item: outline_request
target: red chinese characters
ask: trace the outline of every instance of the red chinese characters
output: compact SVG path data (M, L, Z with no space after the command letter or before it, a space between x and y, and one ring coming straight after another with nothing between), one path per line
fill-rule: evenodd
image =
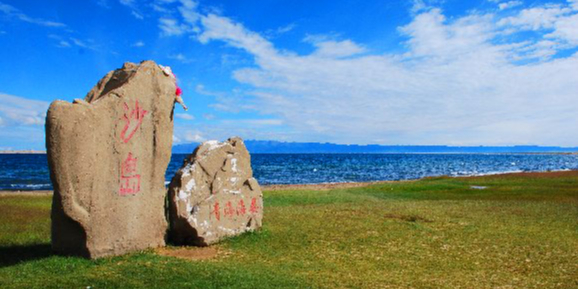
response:
M243 200L241 199L238 203L236 212L238 216L241 215L245 215L246 213L246 208Z
M122 162L121 167L121 173L119 194L122 196L124 195L137 194L140 190L140 178L141 178L140 174L137 174L136 170L138 159L133 157L131 152L129 153L126 159Z
M129 104L124 103L124 108L125 112L122 119L124 120L125 124L120 136L121 139L124 143L128 143L133 136L140 127L142 123L144 118L148 112L139 106L138 99L135 102L135 107L131 110L128 105Z
M257 199L256 198L252 198L252 199L249 211L250 211L250 213L254 214L258 213L258 212L260 208L257 203Z
M220 212L219 203L217 202L215 202L213 210L211 213L212 214L214 214L216 219L217 219L218 222L220 219Z
M138 164L138 160L130 151L127 157L121 164L120 172L121 172L120 176L119 195L123 196L126 195L136 194L140 191L141 175L137 173ZM124 126L121 132L120 137L121 142L125 144L128 143L141 126L145 116L147 115L148 111L144 110L139 104L138 100L135 100L135 104L133 109L130 109L127 103L123 103L124 114L122 118L124 122Z
M233 217L235 213L235 209L234 209L232 204L231 201L228 201L225 206L224 213L225 217L226 217L230 219Z
M247 208L243 199L241 199L235 204L231 201L227 201L222 210L223 216L228 219L232 219L236 216L245 216L247 213ZM216 220L220 222L221 216L221 208L219 202L215 202L212 206L211 214L214 215ZM258 213L260 208L258 204L257 198L252 198L250 207L249 209L249 213L254 214Z

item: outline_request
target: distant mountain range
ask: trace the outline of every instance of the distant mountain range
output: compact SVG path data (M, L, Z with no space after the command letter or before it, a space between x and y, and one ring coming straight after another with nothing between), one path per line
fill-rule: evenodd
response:
M245 143L248 149L252 153L578 153L578 147L535 146L469 146L417 145L345 145L329 143L319 143L309 142L305 143L295 142L265 141L255 140L246 140ZM180 153L187 154L192 153L199 143L191 143L187 144L173 145L173 153Z

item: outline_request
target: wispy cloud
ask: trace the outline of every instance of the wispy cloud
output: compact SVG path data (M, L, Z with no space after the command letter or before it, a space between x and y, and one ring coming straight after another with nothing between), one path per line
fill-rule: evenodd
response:
M170 18L161 18L160 17L158 26L161 31L161 34L165 36L176 36L181 35L188 31L188 27L184 24L180 24L176 19Z
M140 9L136 4L136 1L132 0L119 0L119 3L131 9L131 15L137 19L142 20L144 19L144 15L142 13Z
M109 9L110 7L108 0L96 0L96 4L101 7L104 8Z
M188 130L186 131L185 131L182 137L183 140L189 142L202 142L206 140L205 137L203 137L202 133L197 130Z
M135 10L133 10L132 12L131 10L131 15L135 17L136 19L143 20L144 18L143 14L140 13Z
M16 126L23 125L44 125L45 117L49 104L50 103L44 101L32 100L27 98L1 93L0 94L0 117L2 117L4 124L8 124Z
M137 47L144 47L145 45L146 44L142 41L138 41L134 43L130 46Z
M573 2L566 4L546 4L525 9L512 6L505 17L491 11L485 12L475 11L460 17L447 18L441 9L425 5L416 9L412 20L398 30L406 39L406 51L402 53L373 53L362 44L347 38L309 41L315 49L311 54L303 55L277 48L275 44L262 35L229 18L214 14L199 14L200 34L192 34L202 43L219 41L244 51L254 58L253 65L233 71L234 80L252 88L243 96L256 104L251 110L270 117L291 128L286 132L295 140L330 141L344 143L424 144L441 143L460 145L495 144L529 144L578 145L578 139L568 131L578 131L578 104L575 93L578 89L578 59L574 17L578 17ZM532 31L536 35L519 42L507 36ZM218 128L209 127L203 133L221 133ZM571 56L562 56L558 53L573 49ZM263 133L246 131L254 136Z
M99 47L95 44L93 40L81 40L77 38L73 37L56 35L57 34L49 34L48 37L56 41L55 47L65 48L69 48L74 46L95 51L97 51Z
M510 1L506 2L500 3L499 4L498 6L500 10L510 9L511 8L522 5L523 3L520 1Z
M73 43L77 46L83 48L84 48L92 50L96 50L96 46L94 44L81 40L74 38L70 38ZM92 42L91 40L90 42Z
M189 63L193 62L193 59L189 58L183 54L181 53L176 53L178 54L174 54L168 55L169 60L170 59L173 59L178 61L182 63Z
M277 28L276 31L277 34L283 34L293 30L296 26L296 25L297 24L293 23L288 24L288 25Z
M71 47L71 45L68 41L62 40L60 40L57 45L57 47L68 48L66 47Z
M234 113L238 113L242 110L252 110L255 104L250 101L253 101L247 98L243 91L236 89L228 92L218 91L210 91L205 88L203 84L198 84L195 88L195 92L202 95L209 96L213 97L217 103L210 104L209 107L213 108L220 111Z
M309 35L303 40L311 43L316 47L315 55L321 57L337 58L344 57L352 56L358 54L366 52L366 49L357 44L350 40L345 40L341 41L331 40L324 36L313 36Z
M213 114L206 113L201 116L206 120L212 120L216 119L216 116Z
M159 19L158 26L161 31L161 35L166 36L178 36L187 33L198 33L199 31L198 22L200 15L197 10L199 2L190 0L183 0L165 1L161 0L153 5L154 10L163 14ZM174 2L180 3L177 9L180 18L176 18L171 9L167 8L162 5L175 3Z
M242 126L254 127L275 126L279 126L284 124L283 120L279 119L234 119L230 120L223 120L219 123L226 124L234 124Z
M193 120L196 118L192 115L187 113L176 113L175 116L177 118L185 120Z
M41 18L37 18L31 17L23 13L18 9L12 6L0 2L0 11L6 15L11 18L30 23L42 26L49 27L66 27L66 25L60 22L53 21L47 20Z
M578 9L568 5L554 4L548 4L517 11L514 15L497 20L497 28L504 29L501 33L512 34L531 31L539 35L535 40L520 44L513 52L519 52L517 56L522 57L527 54L530 58L544 56L549 58L561 50L573 48L578 46Z
M275 38L282 35L287 33L295 29L298 26L294 23L291 23L277 28L275 29L270 29L263 33L264 36L269 39L271 38Z
M44 101L34 100L24 97L16 96L0 92L0 146L6 148L10 147L14 149L43 149L44 139L44 123L49 103Z

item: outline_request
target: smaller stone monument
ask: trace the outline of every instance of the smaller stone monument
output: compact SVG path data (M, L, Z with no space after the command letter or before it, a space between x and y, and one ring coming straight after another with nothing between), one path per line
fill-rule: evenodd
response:
M254 230L261 227L263 214L263 201L260 186L252 174L250 155L241 138L231 138L224 142L210 141L202 143L191 155L186 158L183 165L174 176L169 186L169 209L170 229L169 234L172 241L178 244L205 246L215 243L226 237L238 235L244 232Z
M46 138L47 154L54 191L52 210L52 247L57 253L95 258L120 254L152 247L163 246L167 225L165 214L165 172L171 157L173 122L173 112L176 88L174 78L170 77L153 61L144 61L139 65L126 62L122 68L108 73L87 95L84 100L76 100L72 103L58 100L53 102L48 110L46 124Z

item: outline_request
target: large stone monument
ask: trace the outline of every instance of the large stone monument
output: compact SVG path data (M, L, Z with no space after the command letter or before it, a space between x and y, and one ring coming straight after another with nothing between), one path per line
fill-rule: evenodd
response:
M263 204L262 193L259 185L252 175L250 156L241 138L232 138L225 142L209 141L202 144L184 161L184 165L176 173L169 186L169 201L170 237L176 244L188 244L202 246L210 245L226 237L237 235L261 227L263 214Z
M175 80L164 72L158 65L151 61L144 61L139 65L126 62L122 68L108 73L87 95L84 100L77 99L72 103L54 100L48 111L46 125L46 142L51 178L54 188L52 211L52 247L56 252L69 255L79 255L91 258L120 254L145 248L163 246L167 225L165 217L165 171L170 160L173 129L173 111L175 100Z

